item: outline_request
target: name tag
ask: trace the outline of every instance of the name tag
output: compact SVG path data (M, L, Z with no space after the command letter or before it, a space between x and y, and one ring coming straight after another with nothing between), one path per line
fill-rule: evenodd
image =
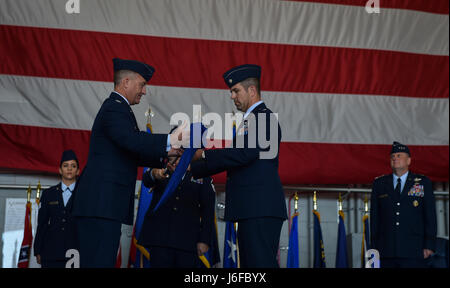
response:
M383 194L381 195L378 196L379 199L388 197L388 194Z
M57 201L53 201L48 203L50 205L57 205L60 203Z

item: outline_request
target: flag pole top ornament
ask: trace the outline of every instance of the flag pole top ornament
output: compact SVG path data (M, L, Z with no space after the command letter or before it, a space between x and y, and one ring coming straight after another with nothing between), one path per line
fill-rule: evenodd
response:
M317 197L316 193L317 195L316 191L314 191L313 198L313 210L316 210L317 212Z
M294 210L296 214L298 211L298 201L299 199L297 191L296 191L294 195Z
M339 195L338 201L339 207L339 211L340 211L344 210L341 208L343 208L342 203L342 197L340 192Z
M41 187L40 180L38 180L38 183L36 191L36 203L39 204L40 200Z
M151 124L151 117L152 119L155 115L155 114L152 110L149 104L148 110L145 113L145 115L147 119L147 123L150 124Z
M368 199L367 195L365 195L364 204L364 212L367 213L368 213Z
M32 189L31 190L31 185L29 184L27 191L27 202L30 202L31 197L31 193Z

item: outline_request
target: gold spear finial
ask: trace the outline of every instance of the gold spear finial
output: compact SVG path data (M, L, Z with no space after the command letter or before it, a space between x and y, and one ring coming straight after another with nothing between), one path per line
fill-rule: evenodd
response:
M343 208L342 201L342 197L340 192L339 195L338 203L339 207L339 211L340 211L344 210L341 208Z
M368 205L368 199L367 195L365 195L364 204L364 212L367 213L368 213L369 210Z
M155 116L153 115L155 115L150 106L149 104L148 109L145 113L145 115L147 118L147 123L150 124L151 124L151 118Z
M313 210L317 210L317 200L316 191L314 191L313 198Z
M31 186L30 184L27 190L27 202L30 202L31 196L32 189L31 191Z
M296 214L298 211L298 201L299 199L297 191L296 191L294 195L294 208Z
M40 202L41 187L40 180L38 180L38 183L36 191L36 203L39 204Z
M151 121L155 114L152 110L149 104L148 109L145 113L145 115L147 119L147 123L146 125L149 130L150 128L150 132L152 132L152 126Z

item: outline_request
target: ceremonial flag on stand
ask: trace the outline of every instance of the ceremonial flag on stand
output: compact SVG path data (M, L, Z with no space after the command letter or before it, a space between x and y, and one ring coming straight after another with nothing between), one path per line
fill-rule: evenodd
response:
M211 239L211 243L209 243L209 249L204 255L200 256L199 257L205 268L211 268L215 265L220 262L220 255L218 243L218 237L217 222L216 213L214 216L214 229L211 230L212 235Z
M321 228L320 221L320 215L318 211L313 209L314 227L314 268L326 268L325 256L324 247Z
M338 268L349 268L348 259L347 244L346 237L346 233L344 221L344 214L342 210L340 210L339 213L338 235L337 246L336 262L335 267Z
M223 264L223 268L238 268L238 262L237 245L236 228L234 223L232 222L227 221L226 223L225 232L224 243Z
M151 189L147 188L142 182L139 194L138 210L134 227L133 228L133 234L131 243L130 247L130 251L128 265L129 268L147 268L151 266L149 262L150 256L149 251L144 247L138 244L137 243L143 223L146 214L151 202L153 194L151 193ZM152 127L149 122L147 125L147 133L152 133ZM149 168L144 168L143 173L146 173Z
M28 268L29 266L29 262L31 254L31 247L33 239L32 231L31 218L31 205L32 205L29 199L28 200L26 206L25 220L24 225L24 234L18 261L18 268ZM29 193L31 193L31 188L27 188L29 189Z
M298 232L298 217L299 213L295 213L292 217L292 221L289 239L289 244L287 262L287 268L299 268L299 253Z

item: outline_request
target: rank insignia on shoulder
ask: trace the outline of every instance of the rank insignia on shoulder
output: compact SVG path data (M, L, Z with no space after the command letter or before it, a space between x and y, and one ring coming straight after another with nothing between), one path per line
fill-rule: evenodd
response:
M123 103L121 101L116 99L115 101L118 103Z

